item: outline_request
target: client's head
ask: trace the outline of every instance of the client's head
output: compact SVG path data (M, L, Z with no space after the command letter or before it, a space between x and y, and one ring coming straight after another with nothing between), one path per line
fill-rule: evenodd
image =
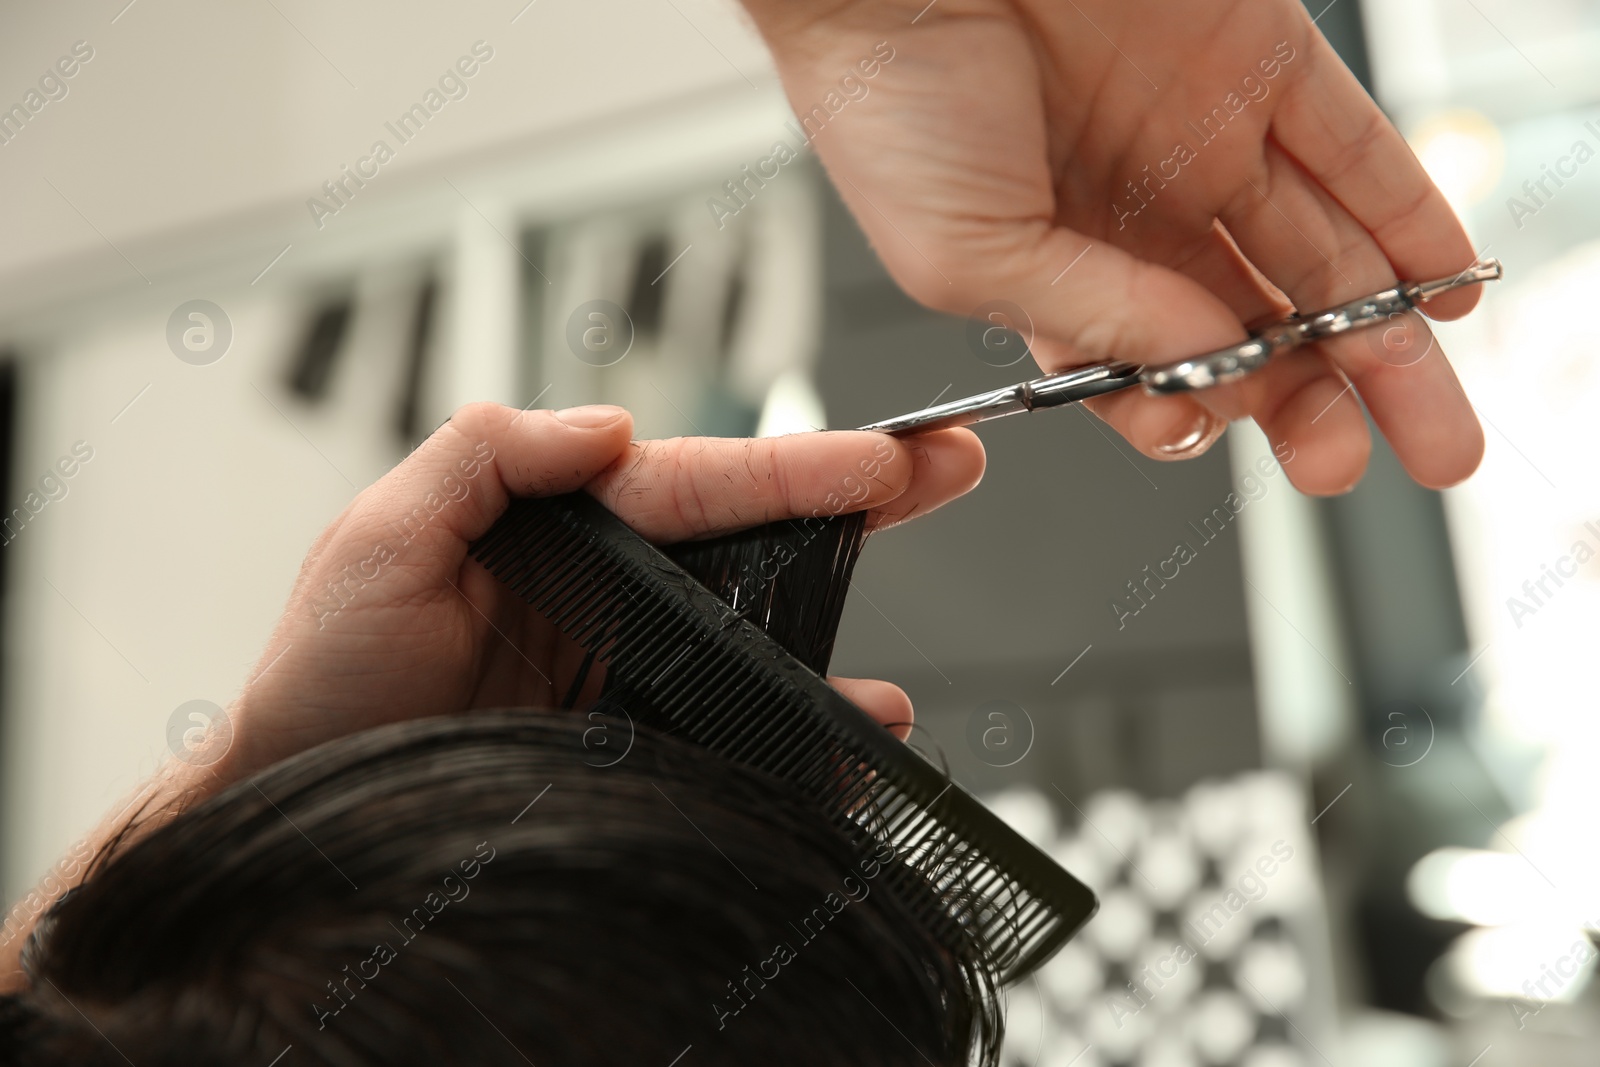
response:
M479 1065L701 1067L705 1064L950 1067L995 1057L999 1030L991 974L940 915L940 899L881 846L848 834L774 781L678 741L640 731L628 756L606 768L583 740L597 724L573 713L509 712L405 723L327 744L271 768L125 845L45 917L25 953L28 991L0 1000L0 1064L51 1065Z

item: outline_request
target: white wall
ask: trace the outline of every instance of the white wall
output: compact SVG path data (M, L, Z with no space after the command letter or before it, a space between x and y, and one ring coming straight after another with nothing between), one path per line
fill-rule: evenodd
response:
M256 270L290 241L291 257L347 220L341 214L319 232L303 202L385 136L397 152L374 186L394 186L482 154L604 124L619 114L694 97L759 97L776 83L763 47L732 0L458 0L449 4L360 0L333 5L307 0L258 0L221 4L200 0L108 0L89 4L7 4L0 22L0 109L23 102L28 89L81 39L94 54L66 83L67 96L48 102L0 152L0 202L7 204L5 238L0 244L0 315L54 296L70 284L139 282L191 259L209 221L246 214L261 227ZM479 39L495 53L467 83L468 96L446 104L413 142L400 146L382 127L419 98Z

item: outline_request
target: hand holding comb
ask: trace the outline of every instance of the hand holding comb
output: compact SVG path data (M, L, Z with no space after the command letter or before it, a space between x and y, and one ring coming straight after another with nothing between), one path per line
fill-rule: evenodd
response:
M927 922L1008 982L1034 970L1091 917L1097 905L1089 890L822 679L817 669L825 664L865 522L860 514L830 518L814 537L804 521L781 524L795 554L770 577L729 563L736 554L764 551L763 533L728 546L696 541L673 550L724 569L705 576L724 585L715 592L588 495L581 492L558 497L517 499L472 550L486 568L590 655L606 672L602 695L640 726L672 734L772 775L829 814L841 833L869 852L888 844L897 860L886 884L917 878L923 890L906 898L943 901ZM822 590L800 588L798 579L819 569L842 569L845 578ZM745 615L763 619L812 660L808 664ZM811 616L796 626L795 604Z

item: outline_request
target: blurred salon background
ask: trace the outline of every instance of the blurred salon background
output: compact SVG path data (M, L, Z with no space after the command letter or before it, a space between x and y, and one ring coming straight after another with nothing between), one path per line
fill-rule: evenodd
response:
M237 687L263 647L306 550L323 525L466 400L558 407L608 400L633 409L641 436L762 434L858 424L1029 376L1024 322L1004 309L975 308L979 325L923 311L895 289L807 147L895 68L892 59L804 117L790 111L759 40L726 0L479 0L455 5L112 0L6 8L0 26L0 179L7 224L0 250L0 446L4 484L0 883L12 903ZM1600 275L1600 8L1583 0L1311 0L1321 26L1408 138L1486 253L1508 267L1474 316L1436 329L1487 429L1488 458L1471 482L1441 495L1416 488L1379 443L1367 479L1348 497L1319 503L1294 493L1259 432L1238 425L1200 462L1146 462L1085 412L1066 411L984 427L990 474L966 500L872 541L860 564L834 667L901 682L919 710L915 743L1101 892L1102 913L1045 971L1013 992L1008 1061L1020 1066L1589 1064L1599 1028L1591 937L1600 913L1594 633L1600 606L1600 493L1581 428L1600 400L1590 312ZM1170 962L1178 938L1201 949L1193 962ZM1170 577L1177 543L1194 555Z

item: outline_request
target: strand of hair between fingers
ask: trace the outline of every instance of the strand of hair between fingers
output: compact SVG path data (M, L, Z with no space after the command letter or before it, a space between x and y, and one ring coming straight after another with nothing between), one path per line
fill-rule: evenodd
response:
M768 582L774 579L781 569L796 558L798 550L828 528L825 518L834 518L851 510L851 506L866 500L870 493L865 482L876 479L885 463L894 458L894 450L887 440L880 439L874 446L872 456L861 460L857 465L860 477L853 472L842 479L838 491L830 491L824 499L822 507L813 509L811 515L798 521L806 532L805 540L797 544L790 540L776 539L768 555L761 559L753 568L747 562L738 580L744 582Z

